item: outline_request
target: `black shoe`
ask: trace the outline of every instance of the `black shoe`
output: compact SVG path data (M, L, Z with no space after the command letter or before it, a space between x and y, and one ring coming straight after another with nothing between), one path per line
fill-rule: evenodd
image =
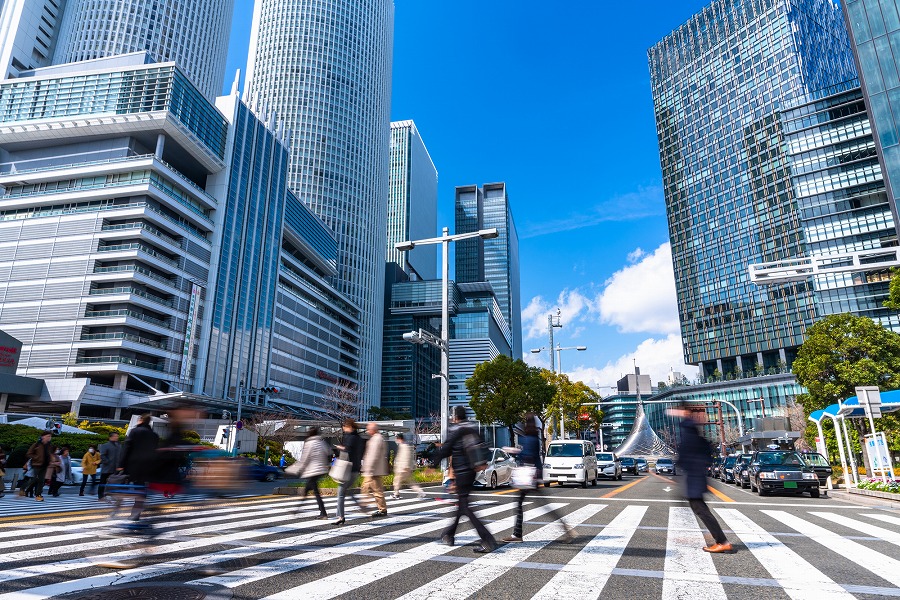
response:
M318 520L326 520L329 518L327 514L323 513L316 518Z
M387 516L387 514L388 514L386 510L380 510L373 512L371 515L372 518L379 517Z
M337 526L342 525L345 523L345 519L344 518L340 518L336 522L332 523Z
M440 540L440 544L447 546L454 546L455 543L454 538L448 535L443 535Z
M487 546L483 543L473 548L473 552L483 554L489 553L495 550L497 546Z

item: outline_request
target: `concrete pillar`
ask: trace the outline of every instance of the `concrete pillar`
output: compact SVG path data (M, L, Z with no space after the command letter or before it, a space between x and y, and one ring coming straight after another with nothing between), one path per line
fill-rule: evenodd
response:
M786 354L785 349L781 348L779 350L779 358L785 365L786 367Z
M128 375L124 373L116 373L114 379L113 388L119 390L125 390L127 387Z
M719 372L722 376L724 379L725 372L724 374L723 368L723 364L721 359L716 359L716 367Z
M3 392L0 396L0 413L4 413L7 411L9 394Z
M80 406L81 402L80 398L72 401L70 409L70 412L74 414L76 418L80 416Z
M736 355L736 367L738 372L743 373L743 368L742 357L738 355L737 357Z
M162 159L166 138L165 134L158 134L156 146L155 155L157 158Z
M121 420L121 407L116 407L114 411L114 414L113 419L116 420Z
M756 371L759 372L764 372L764 364L763 353L758 351L757 356L757 366Z

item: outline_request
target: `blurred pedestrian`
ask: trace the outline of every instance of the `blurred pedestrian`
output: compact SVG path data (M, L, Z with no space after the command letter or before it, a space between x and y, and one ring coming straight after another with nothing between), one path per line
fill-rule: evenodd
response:
M733 553L733 547L728 541L720 525L705 502L704 495L707 489L707 469L711 461L712 448L709 442L700 434L697 422L692 418L692 414L682 407L668 409L669 415L680 418L677 466L684 474L685 496L693 512L703 523L713 538L714 543L703 548L704 551L714 553Z
M55 467L55 471L50 483L50 492L53 497L60 497L59 491L63 485L74 483L71 465L70 449L68 445L63 445L57 452L59 464Z
M468 450L473 446L473 440L481 440L478 431L466 418L465 407L456 405L453 409L453 426L446 442L439 447L438 454L439 459L450 457L458 499L457 510L452 522L442 533L441 542L452 547L455 542L455 535L460 517L465 515L473 525L481 539L481 543L473 549L477 553L489 553L496 549L496 541L484 525L475 514L469 503L469 496L472 490L476 474L470 462Z
M97 486L98 479L97 476L97 470L101 463L101 456L97 451L95 446L91 445L83 456L81 465L82 469L82 479L79 496L84 496L88 477L91 477L91 490L93 491Z
M194 448L186 439L186 427L184 423L185 413L184 409L173 409L169 414L167 425L167 438L159 444L157 466L148 483L149 487L154 490L163 493L164 498L172 498L183 490L184 476L188 465L187 455L189 450Z
M387 508L384 493L383 477L389 474L386 443L375 422L369 422L367 426L366 431L370 438L366 443L364 455L362 461L362 472L363 478L362 493L373 498L375 502L377 510L371 514L372 517L387 516Z
M525 419L522 433L518 438L521 448L504 448L507 453L517 455L517 461L521 468L533 469L533 479L520 488L518 497L515 522L512 535L505 537L502 541L512 543L523 541L523 504L526 497L530 492L539 497L540 491L537 485L542 479L541 445L538 428L535 422L536 416L532 413L527 413ZM561 514L553 509L550 514L560 521L565 533L563 539L564 543L571 543L574 539L574 532L565 522Z
M108 441L99 447L101 459L100 467L101 471L100 476L100 482L98 488L98 499L103 499L105 495L106 483L110 476L120 469L120 464L122 456L122 447L119 441L119 433L113 432L108 435Z
M324 520L328 517L318 486L319 480L328 473L331 462L331 450L327 442L320 436L318 427L312 425L308 431L308 437L304 443L301 455L299 460L300 464L299 469L300 477L305 480L304 488L301 497L301 501L305 499L311 489L313 491L320 513L317 518Z
M28 450L26 455L30 462L32 475L24 490L20 494L21 496L33 494L36 501L43 501L43 488L47 474L48 469L52 469L52 467L55 462L55 455L52 450L51 442L52 434L50 431L42 431L39 441L35 442Z
M279 463L279 467L283 470L285 469L287 465L286 458L285 454L283 453L282 452Z
M400 491L404 483L409 482L411 489L418 494L418 498L424 498L425 494L421 487L416 484L412 477L412 473L414 469L415 450L414 446L406 443L403 433L398 433L396 437L397 449L394 460L394 483L393 487L394 491L392 498L396 499L400 499Z
M340 456L351 463L349 480L339 483L337 494L336 514L337 518L335 525L341 525L345 523L345 502L346 496L350 491L350 498L362 509L362 505L356 495L351 492L360 474L362 458L365 447L365 443L359 435L357 429L357 425L352 418L346 418L342 425L343 436L341 445L337 445L336 449L340 452Z
M129 431L122 457L121 468L128 477L130 484L136 488L144 488L143 490L135 489L135 498L130 518L135 523L139 521L144 507L146 492L146 485L153 476L158 465L158 458L157 451L159 444L159 436L152 430L151 425L152 418L150 414L145 414L140 417L137 425Z

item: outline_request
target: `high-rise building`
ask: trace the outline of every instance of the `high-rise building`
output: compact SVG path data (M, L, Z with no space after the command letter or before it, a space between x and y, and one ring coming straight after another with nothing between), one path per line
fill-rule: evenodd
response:
M386 232L389 165L391 81L394 9L392 0L374 0L365 4L354 0L257 0L254 9L253 26L247 71L248 94L269 107L292 132L288 187L337 234L339 253L336 287L360 308L360 392L364 406L378 405L380 390Z
M497 238L485 240L478 238L460 241L455 244L455 278L458 283L488 282L493 290L505 321L512 333L511 346L514 359L522 357L521 310L518 238L505 183L493 183L482 186L460 186L456 188L455 207L456 233L466 233L497 227L499 234Z
M16 77L20 72L48 66L52 63L66 0L1 0L0 5L0 79Z
M846 10L845 15L859 72L860 81L866 100L884 173L886 185L895 221L899 219L897 206L900 195L900 45L900 3L896 0L863 1L859 0L842 0Z
M169 0L165 2L148 2L144 0L67 0L53 59L54 64L70 63L142 51L147 51L155 62L175 62L207 99L214 100L222 91L234 0ZM62 3L43 0L44 5L49 2L61 7Z
M811 94L857 76L840 8L830 0L715 0L648 51L685 360L701 366L702 375L742 373L792 362L792 355L816 315L814 287L806 281L762 289L749 282L748 265L804 255L803 229L793 189L788 157L782 141L783 125L776 112L787 104L809 98Z
M437 275L437 245L419 246L408 252L397 251L394 246L400 242L437 236L437 194L438 174L413 120L391 122L389 195L388 199L386 260L400 265L416 273L419 279L435 279Z

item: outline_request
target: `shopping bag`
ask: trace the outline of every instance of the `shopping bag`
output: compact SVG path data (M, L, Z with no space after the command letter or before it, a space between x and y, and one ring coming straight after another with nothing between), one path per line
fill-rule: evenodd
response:
M536 489L536 468L532 466L517 466L512 470L511 481L513 487L519 489Z
M345 483L349 481L351 476L352 463L348 460L338 458L334 462L329 472L331 478L340 483Z

